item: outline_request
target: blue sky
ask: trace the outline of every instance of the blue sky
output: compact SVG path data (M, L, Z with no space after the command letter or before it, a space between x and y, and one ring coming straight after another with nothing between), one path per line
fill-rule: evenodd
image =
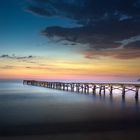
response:
M1 20L0 25L0 58L1 64L0 71L2 76L8 74L12 77L16 76L23 77L20 75L16 75L15 71L20 69L27 78L30 74L33 77L47 75L44 71L48 69L49 74L63 76L66 78L75 77L90 78L92 79L103 76L106 80L109 77L119 79L135 79L140 76L140 25L140 0L67 0L0 0L0 16ZM13 69L14 74L13 76L9 70ZM31 63L35 65L30 66ZM38 73L41 69L43 71ZM5 73L4 70L8 70ZM32 72L28 70L32 70Z
M66 18L60 17L53 17L49 18L38 15L37 16L28 12L26 9L27 2L24 0L1 0L0 16L2 19L0 23L1 32L0 33L0 46L1 44L0 50L1 54L6 53L16 54L16 53L20 54L25 53L29 54L29 53L33 55L34 53L40 55L38 51L42 49L42 51L49 49L51 47L47 47L49 43L49 42L45 36L41 35L41 31L45 28L53 25L54 26L58 25L56 26L72 27L78 24L75 23L75 22Z

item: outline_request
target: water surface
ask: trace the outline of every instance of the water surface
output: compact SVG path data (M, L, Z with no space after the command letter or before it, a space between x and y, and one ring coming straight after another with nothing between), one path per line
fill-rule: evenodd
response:
M38 133L36 134L53 133L76 132L82 132L107 131L119 129L128 129L139 130L140 119L140 110L139 101L135 101L133 94L127 95L126 99L122 99L121 94L117 93L110 97L109 95L103 96L99 96L97 93L96 96L91 95L87 95L69 92L59 90L49 89L41 87L30 86L22 84L22 81L0 81L0 135L13 135L30 134Z

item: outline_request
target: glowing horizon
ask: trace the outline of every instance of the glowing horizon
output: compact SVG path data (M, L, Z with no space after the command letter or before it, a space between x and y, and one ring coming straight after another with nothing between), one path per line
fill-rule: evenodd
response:
M43 58L38 57L40 58L33 58L29 59L27 58L19 59L7 58L1 58L1 60L3 59L3 63L1 65L1 71L0 75L1 79L9 79L7 78L14 79L51 79L55 80L59 79L68 80L97 80L111 80L125 80L123 81L129 80L127 79L134 81L132 80L138 79L137 74L139 71L139 67L136 62L136 58L135 60L131 60L131 63L129 62L130 60L125 61L125 64L122 63L122 61L114 60L107 59L101 60L92 60L90 61L85 59L80 61L80 57L78 60L65 61L61 60L48 60L43 57ZM11 66L11 62L13 63ZM6 66L4 65L7 64Z

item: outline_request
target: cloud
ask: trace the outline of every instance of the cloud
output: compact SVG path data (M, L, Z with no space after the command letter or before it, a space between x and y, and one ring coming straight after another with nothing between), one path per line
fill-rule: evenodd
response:
M12 69L16 67L13 66L8 65L0 67L0 69Z
M125 17L124 19L127 17L135 16L139 16L140 12L139 7L140 9L140 4L139 0L127 0L127 2L124 0L52 0L54 1L48 0L30 0L29 3L31 5L35 7L41 9L38 11L30 9L33 12L41 15L42 14L44 15L44 8L47 12L48 13L52 13L52 16L57 16L57 15L75 19L78 23L80 21L81 23L94 22L99 19L103 19L114 18L119 19ZM45 15L48 16L48 14Z
M91 59L97 59L97 58L102 56L103 57L109 57L107 56L112 57L118 59L128 60L129 59L139 58L140 56L140 49L136 50L138 49L133 49L130 47L129 49L128 47L126 51L124 48L122 52L122 49L114 50L105 50L107 49L101 50L93 50L95 51L88 49L90 50L83 51L82 54L86 57L84 58Z
M18 56L12 55L4 54L0 56L0 58L13 59L19 60L23 60L35 58L36 57L31 55L27 56Z
M136 50L140 50L140 41L135 41L137 42L133 42L126 45L125 48L131 49L132 48Z
M9 58L9 55L5 54L4 54L0 56L2 58Z
M26 69L31 69L31 67L26 67Z
M37 7L30 5L31 6L27 6L29 7L25 10L34 14L36 14L42 16L51 16L51 13L48 11L42 8L38 7Z
M85 44L81 46L81 51L85 51L85 55L87 52L87 50L90 50L90 56L85 56L86 58L90 58L94 57L91 54L105 56L109 56L121 59L125 59L130 58L130 59L140 57L139 50L139 46L134 47L134 42L140 41L140 0L82 0L52 0L54 1L46 0L32 0L27 7L29 11L33 12L33 13L48 17L49 16L56 16L65 17L76 21L81 26L72 28L68 27L64 27L54 26L48 27L42 31L42 34L48 38L57 40L61 42L66 41L71 42L71 44Z

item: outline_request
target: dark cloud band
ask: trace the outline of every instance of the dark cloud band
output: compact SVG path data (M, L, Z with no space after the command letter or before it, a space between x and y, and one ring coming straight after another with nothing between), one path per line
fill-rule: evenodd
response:
M52 0L54 1L48 0L32 0L28 7L28 10L34 13L45 16L60 16L69 18L74 19L77 23L81 25L81 27L70 28L53 26L52 27L48 27L42 31L42 34L48 38L56 38L60 41L64 40L76 44L76 43L81 44L85 44L80 46L82 51L89 49L92 54L96 54L104 56L109 56L122 59L133 58L140 57L139 50L139 42L137 46L136 46L135 42L140 41L140 38L136 40L134 37L140 36L140 0L82 0ZM121 51L113 50L117 48L121 48ZM92 57L86 56L84 57L92 58ZM125 40L128 40L125 44ZM135 48L134 46L135 43ZM85 47L86 44L86 49ZM112 49L110 50L107 49Z
M35 57L31 55L27 56L18 56L12 55L4 54L0 56L0 58L13 59L19 60L30 59L35 58Z

